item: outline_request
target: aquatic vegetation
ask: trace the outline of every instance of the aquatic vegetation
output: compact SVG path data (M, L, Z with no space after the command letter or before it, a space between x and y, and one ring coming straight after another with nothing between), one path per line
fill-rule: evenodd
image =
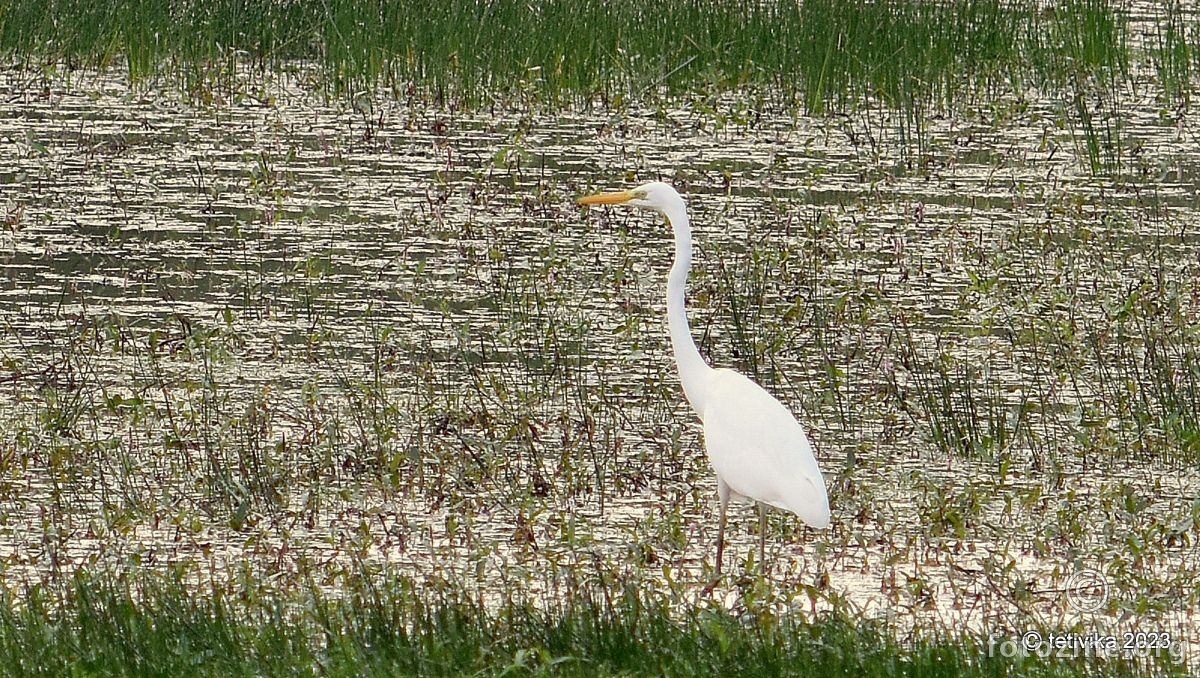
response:
M319 670L329 676L506 674L510 675L603 676L653 673L668 676L755 674L979 676L1009 675L1092 676L1183 675L1168 661L1137 664L1088 661L1070 664L1037 657L1004 656L995 638L935 636L896 641L885 626L841 615L807 622L800 613L777 616L768 610L748 610L741 615L697 605L674 611L669 601L627 589L576 588L553 600L534 601L513 592L499 607L488 605L452 586L430 589L403 578L352 579L336 598L315 591L293 598L269 590L211 591L201 597L180 581L142 577L132 579L79 576L62 590L41 588L0 597L0 676L55 676L67 674L281 675Z
M1016 632L1168 630L1195 665L1200 403L1194 141L1188 133L1194 17L1175 5L1137 9L1084 0L1031 7L1018 3L933 3L666 4L652 18L615 3L451 3L428 8L348 3L266 3L262 24L248 4L94 5L0 1L0 49L13 66L0 73L0 182L0 559L8 602L0 607L0 649L10 657L76 657L86 628L101 673L129 648L165 667L229 656L213 670L268 674L297 666L463 671L666 672L643 647L667 647L682 672L726 671L721 648L770 672L855 658L859 672L980 674L1171 673L1177 662L985 660L989 637L1014 642ZM760 575L752 515L736 511L731 575L710 600L696 600L717 525L711 477L669 358L660 304L668 231L651 219L574 207L578 195L649 179L669 180L688 194L700 242L688 295L696 343L711 362L752 373L809 425L828 482L835 529L818 535L779 515L766 524L767 570ZM600 669L569 658L606 651L617 657ZM1081 574L1101 576L1104 588L1074 586ZM462 644L438 644L437 629L453 630ZM664 29L690 37L663 46Z
M482 4L469 0L435 3L392 3L375 0L335 0L318 4L197 0L168 6L116 1L103 6L66 0L8 0L0 6L0 50L21 61L103 66L122 60L134 80L163 75L181 78L193 91L204 90L206 81L230 78L241 67L277 68L302 59L318 64L323 88L347 95L381 86L399 95L427 94L444 103L461 102L483 107L512 93L531 92L548 102L615 102L662 90L678 94L700 87L735 88L757 85L802 102L809 112L844 111L870 99L908 112L908 123L919 125L922 111L940 110L1005 92L1020 92L1025 83L1067 85L1090 79L1113 84L1128 72L1128 40L1121 9L1104 0L1074 0L1056 3L1046 12L1037 3L970 0L944 3L825 0L774 3L549 1L532 4L505 0Z

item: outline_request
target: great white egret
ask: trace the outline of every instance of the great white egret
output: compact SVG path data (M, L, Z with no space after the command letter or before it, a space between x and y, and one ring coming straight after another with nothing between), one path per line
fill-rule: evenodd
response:
M760 513L760 563L765 553L766 506L791 511L813 528L824 528L830 525L830 512L825 483L806 433L789 410L759 385L732 369L710 367L700 354L691 335L685 308L685 285L691 266L691 230L685 202L674 188L662 182L651 182L629 190L580 197L579 205L628 205L659 212L667 219L674 231L675 255L667 283L667 314L670 338L684 393L701 420L707 456L716 475L720 507L716 571L720 575L723 556L727 506L732 499L757 503Z

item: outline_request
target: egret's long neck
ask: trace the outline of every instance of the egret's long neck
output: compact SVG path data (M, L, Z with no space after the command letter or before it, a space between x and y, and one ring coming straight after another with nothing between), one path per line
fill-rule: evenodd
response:
M670 338L683 389L688 400L697 413L703 414L705 388L703 382L705 376L711 369L702 358L691 335L685 307L686 284L691 266L692 252L690 223L684 205L681 200L679 204L664 212L673 229L675 242L675 258L668 277L667 296L667 312Z

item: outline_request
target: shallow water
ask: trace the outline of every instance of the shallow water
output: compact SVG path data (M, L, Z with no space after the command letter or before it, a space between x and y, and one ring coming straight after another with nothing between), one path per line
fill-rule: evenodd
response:
M715 485L673 372L662 315L662 283L671 258L669 230L645 214L575 208L578 194L653 179L671 180L688 195L698 242L689 299L694 335L711 362L748 371L792 408L812 433L832 494L834 529L815 533L780 515L767 538L773 596L799 610L843 604L917 628L933 621L1010 635L1028 627L1169 630L1195 648L1199 533L1193 420L1165 405L1167 385L1190 397L1191 328L1200 299L1191 111L1165 115L1149 101L1130 101L1121 173L1093 177L1057 101L1031 102L1004 117L963 116L929 120L923 147L903 145L886 113L816 119L768 112L749 125L721 124L686 101L667 111L574 112L550 118L511 111L476 116L377 100L370 114L317 100L280 76L260 96L204 108L97 73L31 87L28 74L6 72L0 86L2 211L0 299L0 563L10 585L53 578L78 568L170 567L221 581L240 571L282 587L312 579L333 587L355 567L388 568L418 577L548 590L565 571L645 582L694 597L706 583L715 531ZM1094 568L1109 577L1111 602L1094 612L1073 609L1066 595L1072 574ZM745 508L732 521L729 557L754 572L756 518ZM716 598L737 607L746 581L731 578ZM1156 350L1169 357L1166 381L1149 368ZM737 107L734 95L706 105Z

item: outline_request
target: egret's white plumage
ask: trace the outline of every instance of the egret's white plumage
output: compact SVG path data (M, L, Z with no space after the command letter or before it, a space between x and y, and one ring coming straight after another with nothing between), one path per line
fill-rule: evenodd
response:
M830 525L830 512L824 480L805 432L790 411L764 389L737 371L711 368L700 355L689 330L684 301L687 276L691 266L691 230L685 202L668 183L652 182L627 191L588 196L579 200L580 204L626 204L663 213L674 230L675 260L669 274L667 292L669 332L683 390L702 422L707 455L719 481L720 513L716 571L720 574L727 506L731 500L746 500L795 513L807 524L817 529ZM764 545L760 531L760 555Z

